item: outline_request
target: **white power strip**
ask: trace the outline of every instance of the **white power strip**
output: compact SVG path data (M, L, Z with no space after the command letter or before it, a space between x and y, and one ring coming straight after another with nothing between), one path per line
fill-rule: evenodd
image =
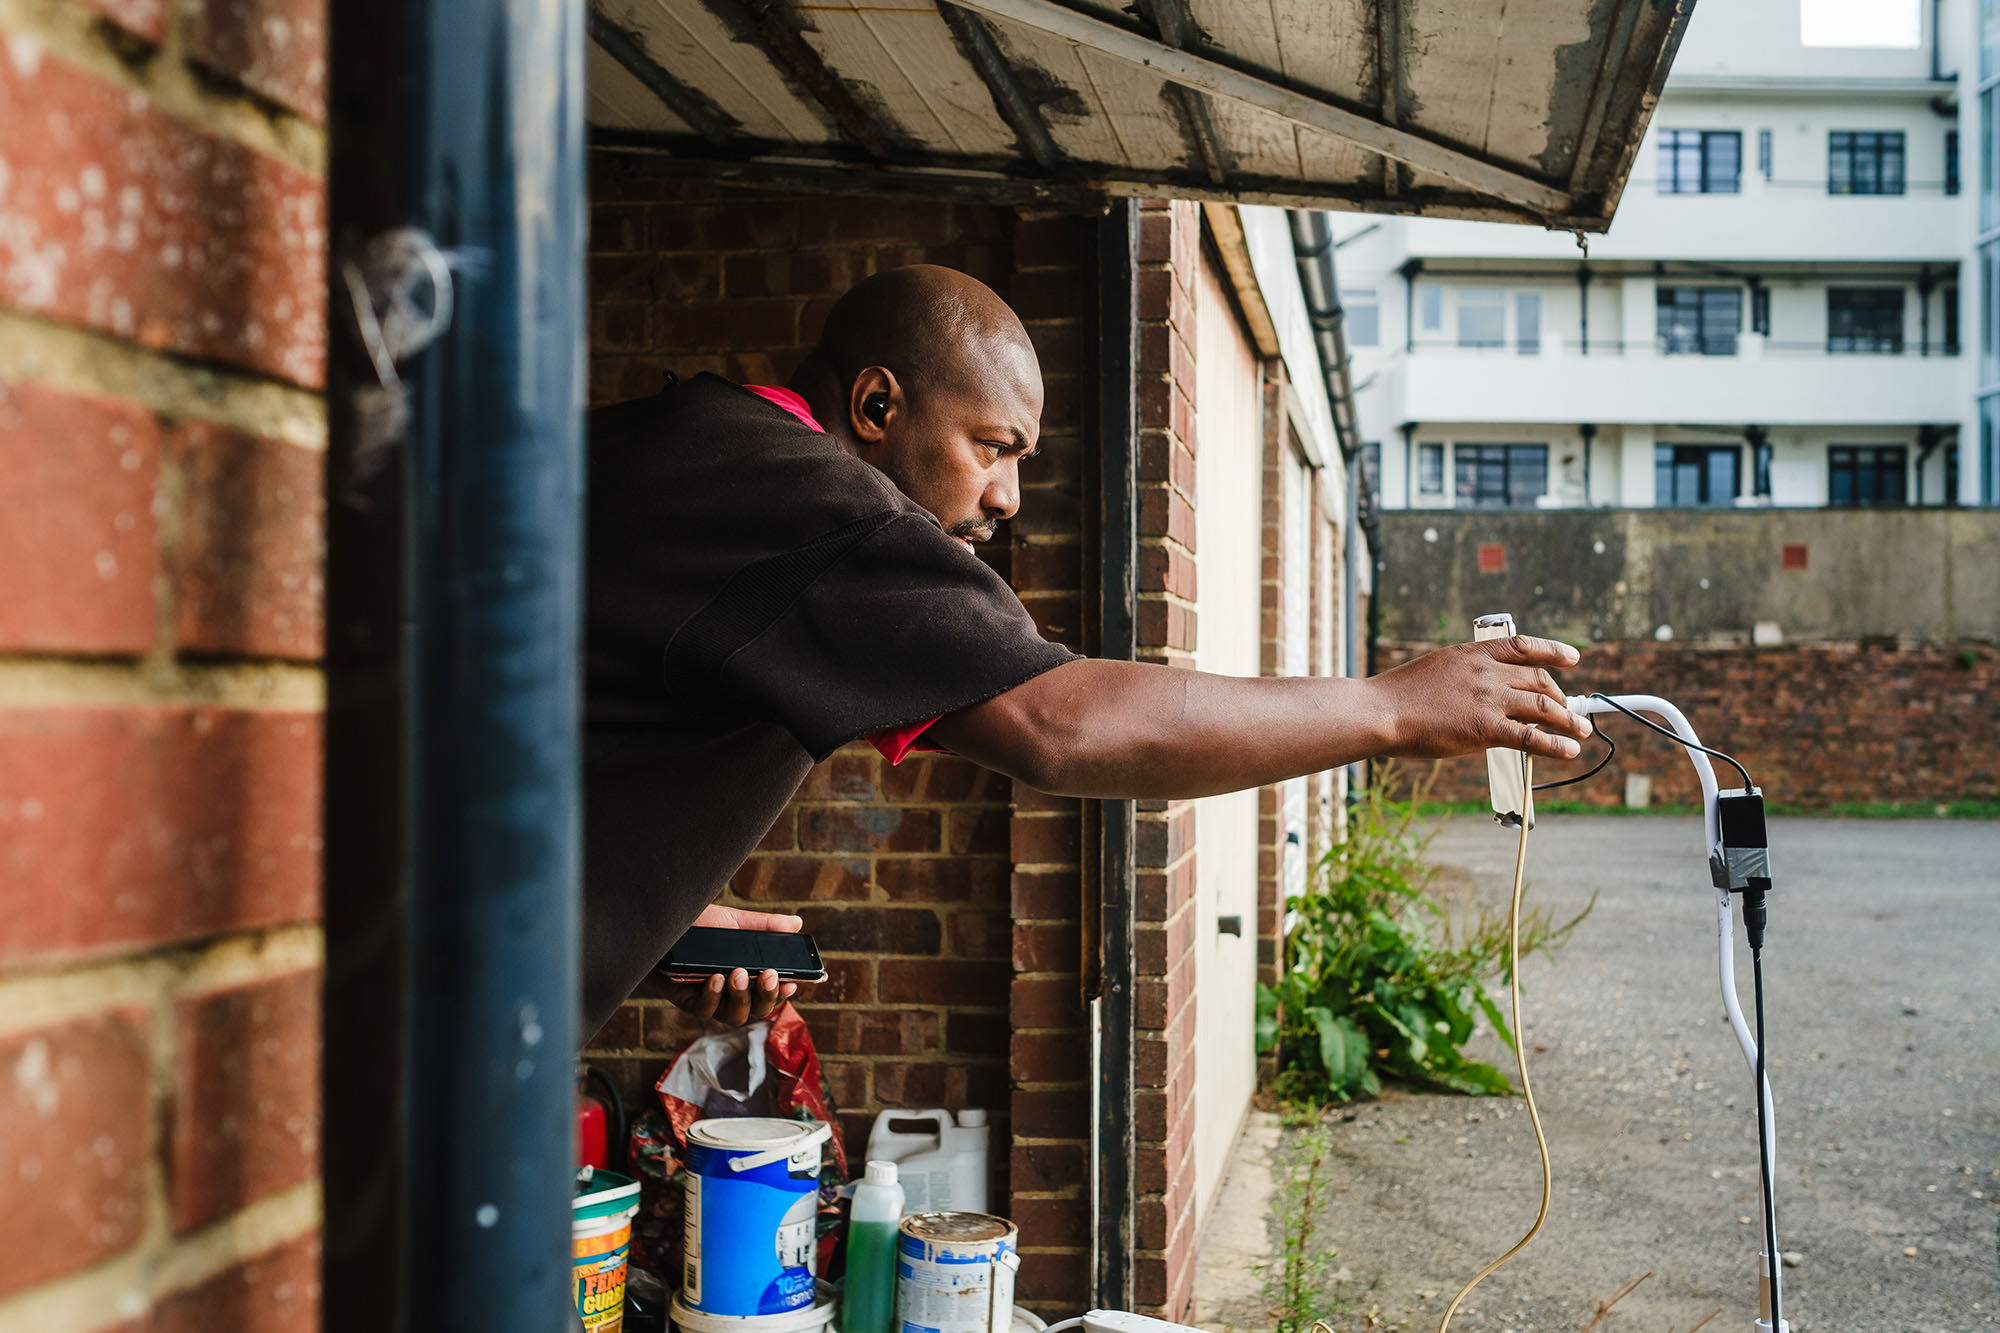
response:
M1082 1316L1082 1325L1086 1333L1202 1333L1188 1326L1124 1311L1094 1310Z

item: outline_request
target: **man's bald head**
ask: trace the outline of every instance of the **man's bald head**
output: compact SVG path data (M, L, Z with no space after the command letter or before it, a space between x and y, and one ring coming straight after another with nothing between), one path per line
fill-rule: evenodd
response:
M886 270L857 283L829 312L817 344L790 381L828 431L934 515L947 532L969 542L985 539L1019 504L1018 462L1032 453L1039 438L1044 391L1035 351L1017 316L989 287L965 274L932 264Z
M891 371L915 396L931 390L977 392L983 377L995 370L1014 372L1018 367L1005 364L1021 357L1034 365L1033 347L1017 316L988 286L969 275L937 265L915 265L886 270L862 280L838 300L828 315L813 353L846 384L866 367L879 365Z

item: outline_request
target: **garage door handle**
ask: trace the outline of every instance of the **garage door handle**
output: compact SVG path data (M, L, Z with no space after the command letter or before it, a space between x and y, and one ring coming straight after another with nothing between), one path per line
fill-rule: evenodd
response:
M1242 919L1240 915L1227 915L1217 917L1218 933L1234 936L1240 938L1242 934Z

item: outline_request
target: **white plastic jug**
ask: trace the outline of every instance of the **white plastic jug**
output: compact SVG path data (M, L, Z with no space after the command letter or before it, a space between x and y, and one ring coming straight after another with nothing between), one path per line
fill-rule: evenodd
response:
M895 1161L905 1196L904 1215L927 1211L987 1212L989 1129L986 1112L977 1109L961 1111L955 1121L951 1111L940 1109L913 1111L892 1109L881 1111L869 1135L866 1156L869 1161Z

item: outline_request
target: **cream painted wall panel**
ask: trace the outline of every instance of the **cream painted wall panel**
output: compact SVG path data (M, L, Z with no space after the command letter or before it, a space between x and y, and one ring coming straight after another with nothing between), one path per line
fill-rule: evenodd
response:
M1204 671L1236 676L1258 676L1261 656L1261 437L1259 373L1253 349L1241 331L1216 269L1204 258L1196 295L1196 537L1200 592L1196 663ZM1196 846L1194 932L1196 996L1195 1113L1196 1217L1203 1217L1216 1192L1240 1121L1254 1090L1254 1007L1258 794L1253 790L1201 799L1195 809ZM1242 936L1219 935L1217 917L1237 914L1246 925Z

